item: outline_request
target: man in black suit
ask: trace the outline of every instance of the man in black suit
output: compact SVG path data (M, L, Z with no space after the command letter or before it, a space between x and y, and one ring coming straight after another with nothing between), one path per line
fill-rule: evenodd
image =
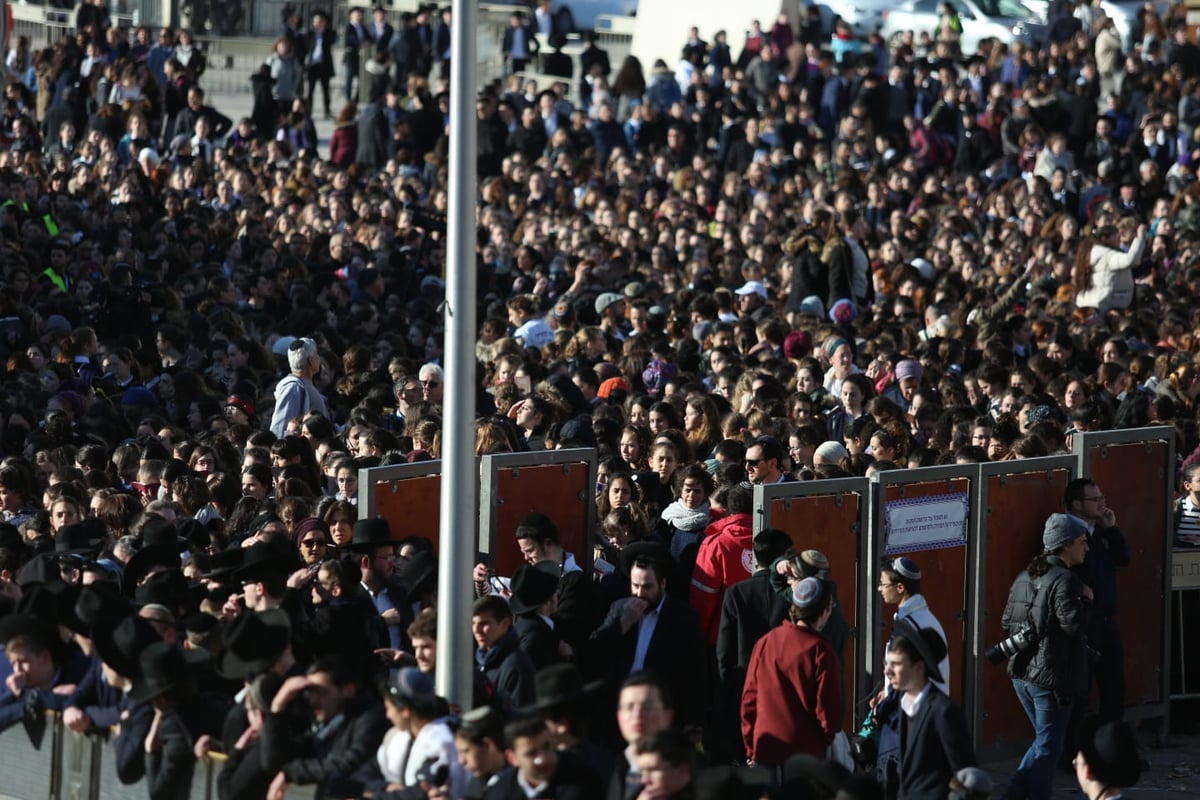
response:
M316 86L320 84L323 97L325 119L332 119L330 104L330 81L334 75L333 54L333 47L336 41L336 34L330 28L327 13L319 10L314 13L312 21L312 31L309 41L309 49L306 61L306 71L309 82L307 100L307 105L310 115L315 119L315 110L313 103Z
M553 618L557 605L556 592L559 580L559 565L547 560L535 566L522 565L514 572L511 584L510 606L515 618L514 626L519 642L519 647L529 658L536 670L558 663L562 657L561 644Z
M506 74L522 73L538 51L539 46L534 27L520 11L513 11L510 20L510 26L504 30L501 49L506 63Z
M395 28L386 21L386 10L381 6L376 6L373 10L373 22L369 34L377 51L388 51Z
M781 530L768 527L753 537L753 549L756 571L752 576L730 587L723 598L716 651L719 678L721 682L719 714L714 721L714 747L727 746L739 751L742 747L740 729L740 702L746 671L754 646L760 638L786 618L789 604L785 597L771 589L770 567L791 545L790 537ZM729 758L738 757L735 751Z
M363 10L359 7L351 7L343 38L344 42L343 63L346 70L345 85L345 98L347 103L357 102L358 91L354 85L361 68L361 54L365 46L368 56L374 43L371 32L364 22Z
M933 628L919 628L903 617L895 622L885 659L886 672L894 689L901 694L901 755L899 761L897 795L899 799L941 796L945 794L950 781L960 769L977 765L970 732L961 711L930 679L942 680L939 665L946 652L946 643Z
M592 633L592 644L597 658L606 659L611 685L619 684L632 674L652 669L676 694L683 724L700 724L705 721L708 696L706 690L705 645L696 612L683 601L666 594L666 575L671 563L669 553L664 546L654 543L638 543L624 548L623 560L630 583L630 596L612 604L604 622Z
M603 796L602 777L568 751L557 751L544 717L533 715L511 722L505 729L506 755L510 768L500 773L495 782L484 793L485 800L527 800L531 798L555 798L559 800L600 800Z

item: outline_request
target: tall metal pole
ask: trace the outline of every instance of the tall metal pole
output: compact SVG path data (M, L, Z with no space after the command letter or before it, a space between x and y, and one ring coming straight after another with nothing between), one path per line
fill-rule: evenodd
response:
M472 704L473 652L469 636L473 585L471 572L478 547L474 537L478 519L476 493L478 474L474 456L476 295L476 129L475 110L477 7L476 0L453 0L451 38L449 181L446 282L442 455L443 461L440 525L437 663L437 692L466 711Z

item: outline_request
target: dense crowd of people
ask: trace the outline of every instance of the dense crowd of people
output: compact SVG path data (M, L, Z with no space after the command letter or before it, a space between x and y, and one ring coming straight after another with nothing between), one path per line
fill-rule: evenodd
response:
M722 30L709 43L691 28L677 64L612 63L595 41L564 62L565 16L547 0L514 19L504 41L506 72L478 93L477 263L446 265L449 10L423 6L393 27L385 10L350 9L341 32L323 11L304 22L294 8L253 83L254 113L234 121L205 100L205 53L187 31L114 28L100 0L81 6L76 33L37 52L22 37L9 55L0 148L0 454L0 638L5 644L0 726L59 709L72 731L110 729L119 778L163 799L183 796L199 756L222 752L221 798L281 798L290 784L315 784L322 797L763 797L987 796L992 783L976 766L965 721L946 696L952 665L937 617L921 617L920 566L908 557L884 565L879 593L899 609L867 725L840 678L848 632L823 553L802 547L803 531L753 533L753 485L1064 453L1073 432L1173 425L1181 467L1177 546L1200 545L1199 361L1200 57L1178 7L1141 10L1126 44L1096 5L1051 2L1046 42L988 40L964 54L952 7L934 31L857 42L843 24L831 41L816 17L752 26L737 54ZM428 534L357 514L361 469L440 457L444 270L478 272L476 454L583 446L599 451L594 552L566 553L551 520L535 512L512 532L528 563L510 577L475 568L475 707L451 708L435 694L436 558ZM1098 722L1075 720L1066 759L1091 800L1135 783L1142 765L1116 696ZM1051 571L1070 601L1091 609L1093 586L1066 577L1108 518L1092 484L1065 499L1078 529L1051 522L1026 584ZM1043 725L1034 704L1068 694L1021 667L1011 674L1043 745L1068 724ZM1042 797L1057 753L1049 743L1026 763L1009 797ZM337 70L344 100L324 154L311 116L318 98L328 119ZM524 73L545 39L557 81L541 87ZM1062 621L1076 635L1090 609Z

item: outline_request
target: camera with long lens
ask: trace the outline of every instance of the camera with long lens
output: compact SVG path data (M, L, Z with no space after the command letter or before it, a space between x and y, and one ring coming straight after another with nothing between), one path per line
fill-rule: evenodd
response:
M985 655L992 664L1000 664L1033 646L1037 639L1033 625L1027 622L1015 631L1009 637L990 647L985 651Z

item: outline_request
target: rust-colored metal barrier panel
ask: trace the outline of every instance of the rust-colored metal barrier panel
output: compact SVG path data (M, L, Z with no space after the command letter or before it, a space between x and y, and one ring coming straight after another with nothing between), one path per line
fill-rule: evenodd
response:
M830 578L837 586L837 600L845 618L855 633L860 627L858 577L871 572L859 570L859 540L860 504L865 503L865 497L854 492L771 499L767 513L770 526L787 532L797 550L817 549L828 558L830 565ZM853 731L855 705L861 691L866 692L868 687L858 687L859 636L853 635L844 654L843 682L846 698L844 727Z
M1007 637L1000 622L1012 582L1042 549L1042 533L1047 516L1061 510L1063 493L1072 474L1065 468L1017 474L989 475L983 481L984 527L981 543L985 567L981 572L981 607L977 621L981 629L980 650L976 663L980 671L979 716L976 733L977 746L980 751L1010 752L1026 746L1032 734L1030 723L1014 692L1004 664L994 665L987 662L982 652Z
M374 485L375 509L376 515L388 521L394 539L399 540L411 536L421 536L431 540L436 553L439 546L441 487L441 475L428 475L423 477L407 478L379 482ZM464 541L474 548L474 531L464 537Z
M1086 454L1088 473L1104 494L1130 547L1131 565L1118 571L1119 612L1118 619L1124 650L1127 707L1162 702L1165 692L1164 641L1167 543L1166 518L1163 507L1168 485L1175 477L1166 471L1171 462L1170 445L1163 440L1133 443L1107 444L1089 448Z
M514 536L515 529L523 516L532 511L539 511L547 515L557 526L560 542L566 551L574 554L581 567L588 568L592 559L589 531L594 512L594 469L586 461L517 467L500 467L495 474L494 482L484 494L493 502L494 538L489 550L488 563L499 575L510 576L524 560Z
M967 548L964 544L920 551L909 554L920 566L922 574L922 592L930 609L941 623L945 631L951 667L950 695L957 704L963 706L965 668L967 656L965 625L967 594ZM885 502L970 492L970 481L965 478L948 479L886 486ZM887 630L883 641L890 637L892 609L884 609ZM878 568L871 570L871 576L875 578Z

